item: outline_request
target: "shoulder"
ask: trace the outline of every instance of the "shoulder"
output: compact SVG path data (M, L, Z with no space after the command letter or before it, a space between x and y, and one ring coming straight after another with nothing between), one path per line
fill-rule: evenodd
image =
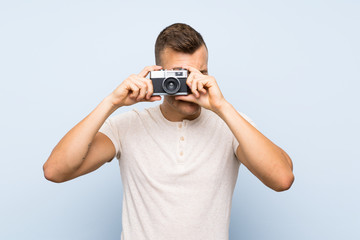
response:
M135 108L132 109L128 111L119 113L109 118L110 119L114 121L118 121L126 119L128 120L132 120L140 118L145 118L155 114L156 112L156 107L150 107L148 108L147 108L139 110Z
M134 118L135 120L137 116L135 111L133 110L129 111L123 112L118 113L115 115L109 117L106 121L109 124L113 125L117 125L121 124L122 125L126 123L130 123L133 122Z
M217 114L210 110L203 108L201 110L201 119L199 122L200 124L198 125L202 125L205 127L214 129L219 128L225 127L226 125L222 118L220 118Z
M204 115L203 118L205 122L209 123L213 122L213 123L222 125L226 125L226 124L221 117L220 118L217 114L210 110L203 108L202 107L203 115ZM242 112L238 111L237 111L243 118L256 128L257 128L256 124L253 121L249 116Z
M158 118L158 114L157 110L158 106L154 106L156 107L151 107L139 110L135 108L132 109L128 111L119 113L113 116L109 117L106 121L110 124L117 126L121 125L124 126L131 126L151 121Z

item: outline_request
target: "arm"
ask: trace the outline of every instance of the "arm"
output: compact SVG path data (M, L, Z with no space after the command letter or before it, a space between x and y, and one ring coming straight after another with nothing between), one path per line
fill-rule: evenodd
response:
M153 92L152 84L150 80L145 78L149 71L161 69L157 66L146 67L145 69L137 75L132 75L124 81L108 96L86 117L68 132L60 141L53 150L48 159L43 166L45 178L54 182L64 182L95 170L105 163L111 160L115 155L115 148L110 139L105 135L98 131L108 117L119 107L131 105L141 101L156 101L162 98L158 96L151 96Z
M284 151L269 140L241 116L232 105L225 100L218 86L214 77L204 75L195 68L188 66L182 66L191 72L186 82L193 93L187 96L179 96L175 99L182 100L196 103L203 107L213 111L224 120L238 141L239 145L236 151L237 158L258 178L267 186L276 191L284 191L291 187L294 180L294 176L292 170L292 162L290 158Z
M101 166L106 162L111 160L115 155L115 149L110 139L98 131L104 122L111 113L117 109L112 106L110 97L107 97L85 118L69 131L60 141L53 150L43 167L45 178L54 182L63 182L74 178L94 170Z
M217 113L226 123L238 141L239 145L236 151L236 155L241 162L258 178L267 186L277 191L283 191L289 189L293 183L294 177L292 171L292 162L289 156L279 147L274 144L241 116L232 105L225 101L217 111Z

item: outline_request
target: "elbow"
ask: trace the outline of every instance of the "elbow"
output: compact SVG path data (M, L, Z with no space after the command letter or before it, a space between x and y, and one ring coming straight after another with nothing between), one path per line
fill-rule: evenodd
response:
M55 169L47 164L46 162L43 166L43 171L45 179L47 179L49 181L56 183L60 183L65 182L65 180L58 176L56 173Z
M286 176L282 177L275 188L272 189L276 191L279 192L285 191L289 189L290 189L294 181L294 175L292 172Z

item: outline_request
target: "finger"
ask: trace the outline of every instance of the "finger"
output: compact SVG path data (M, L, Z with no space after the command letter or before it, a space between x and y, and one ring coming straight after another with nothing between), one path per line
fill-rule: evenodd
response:
M152 102L161 100L162 99L161 96L151 96L149 100L148 101Z
M151 96L153 97L149 97L151 98L147 100L148 99L142 99L141 102L151 102L158 101L162 99L161 96Z
M131 86L134 84L130 84L134 81L135 78L136 80L137 75L133 74L131 75L124 81L126 89L129 91L133 91L132 90Z
M197 90L202 93L205 94L206 94L206 91L204 87L204 83L202 81L198 81L197 86Z
M191 72L193 73L190 73L188 77L187 82L189 81L190 85L194 79L200 79L204 77L204 75L200 73L200 74L195 72Z
M147 86L147 91L146 98L148 101L151 97L153 93L153 85L151 80L149 79L144 78L143 80Z
M194 79L191 84L191 90L192 92L195 96L197 98L200 96L199 91L198 93L197 86L198 80Z
M182 68L186 69L192 73L198 73L202 74L199 70L191 66L185 65L183 65Z
M136 84L139 89L139 93L136 99L138 101L139 101L145 98L145 97L147 90L147 84L139 78L138 78L133 82Z
M154 66L148 66L143 69L138 75L138 76L143 77L145 78L151 70L152 71L158 70L162 69L162 66L152 65Z
M195 76L195 75L191 73L188 78L187 77L186 83L189 87L190 88L191 88L192 82Z
M129 88L129 89L131 93L129 95L130 98L135 99L136 99L139 93L139 88L132 82L131 82L128 84Z

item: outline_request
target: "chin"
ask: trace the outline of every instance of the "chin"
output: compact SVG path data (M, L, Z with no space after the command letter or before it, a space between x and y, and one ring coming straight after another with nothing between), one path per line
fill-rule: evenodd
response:
M169 107L169 111L171 108L172 114L180 115L182 119L183 118L190 119L195 118L200 114L201 108L198 104L180 100L175 100L174 96L165 96L164 101L163 103Z
M175 101L178 103L177 106L178 111L182 113L184 115L191 116L195 115L199 112L201 107L197 104L189 102L179 100Z

